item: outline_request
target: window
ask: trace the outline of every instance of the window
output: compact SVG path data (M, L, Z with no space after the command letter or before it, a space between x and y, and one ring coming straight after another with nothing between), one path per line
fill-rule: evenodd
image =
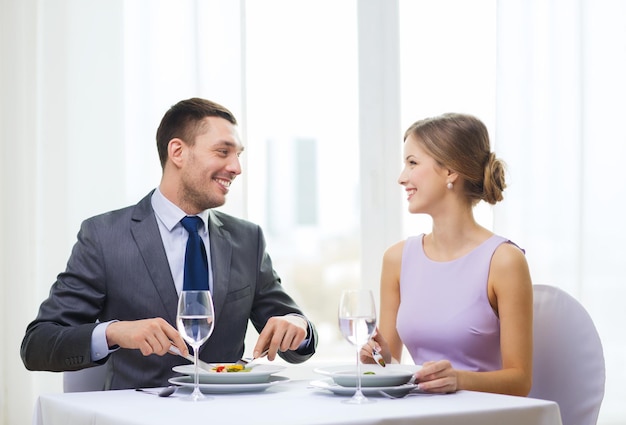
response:
M246 131L246 161L248 218L263 227L270 255L285 287L316 324L320 336L319 351L326 357L352 351L349 344L343 342L337 326L337 305L341 289L360 284L360 250L357 25L356 2L327 0L312 2L295 2L288 0L246 1L245 41Z
M436 2L425 0L400 0L400 35L402 115L402 131L419 119L450 112L470 113L483 121L489 130L493 150L495 150L496 30L496 0L467 1L461 0L445 0ZM431 224L430 216L408 214L403 203L403 236L429 232ZM482 202L475 209L475 219L487 229L492 229L492 207Z

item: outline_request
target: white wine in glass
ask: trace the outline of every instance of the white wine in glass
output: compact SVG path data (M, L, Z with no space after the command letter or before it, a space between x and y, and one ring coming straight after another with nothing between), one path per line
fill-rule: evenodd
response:
M363 394L361 388L361 380L360 353L361 348L372 336L376 327L376 310L373 296L371 290L346 290L342 291L340 300L338 313L339 327L345 339L356 347L356 378L357 384L355 394L345 403L356 404L362 404L370 402Z
M177 317L177 328L182 338L193 348L194 360L194 389L187 399L193 401L199 401L207 398L202 394L199 388L198 353L199 349L209 338L214 328L214 309L211 295L208 290L203 290L199 291L193 290L183 290L180 295L178 304Z

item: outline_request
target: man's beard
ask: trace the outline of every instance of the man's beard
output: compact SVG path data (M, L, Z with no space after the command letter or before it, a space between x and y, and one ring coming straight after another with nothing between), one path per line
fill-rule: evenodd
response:
M198 190L188 185L183 185L183 194L182 199L189 205L201 211L214 208L219 207L225 204L225 195L215 195L211 193L207 193L206 191Z

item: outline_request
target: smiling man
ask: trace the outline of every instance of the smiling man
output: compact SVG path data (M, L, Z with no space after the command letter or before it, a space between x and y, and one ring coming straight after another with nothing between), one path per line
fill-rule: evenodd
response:
M178 295L183 288L185 251L189 234L180 221L187 216L198 217L198 233L203 242L208 266L208 281L202 283L212 292L215 309L215 328L207 343L200 349L200 359L209 362L234 362L243 355L245 336L249 319L260 334L253 351L255 356L267 349L271 361L277 354L290 363L304 362L314 354L317 342L315 327L283 289L266 250L262 229L253 223L213 210L225 203L230 184L242 172L239 157L244 149L237 131L237 121L231 112L219 104L198 97L178 102L166 112L157 131L157 147L163 172L160 185L135 205L93 217L83 222L65 271L59 275L35 320L28 325L21 347L22 359L28 370L66 371L107 364L107 381L104 389L115 389L164 386L172 375L172 367L187 362L180 357L168 354L169 346L174 345L185 355L188 349L175 327Z

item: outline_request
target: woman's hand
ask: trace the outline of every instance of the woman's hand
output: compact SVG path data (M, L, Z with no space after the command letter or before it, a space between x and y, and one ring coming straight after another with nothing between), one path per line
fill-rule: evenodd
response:
M373 350L377 350L378 354L382 355L384 360L386 364L392 363L392 358L388 344L379 332L377 327L373 337L361 348L360 355L360 359L362 363L367 364L372 364L377 363L373 355Z
M458 391L458 375L456 370L452 368L451 363L447 360L441 360L439 361L433 361L425 362L420 370L415 373L416 381L420 390L436 393L452 393Z

